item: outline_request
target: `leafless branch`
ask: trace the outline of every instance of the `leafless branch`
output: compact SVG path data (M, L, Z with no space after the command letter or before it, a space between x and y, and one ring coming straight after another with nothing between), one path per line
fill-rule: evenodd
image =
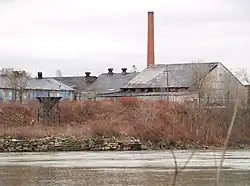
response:
M208 95L211 87L211 79L207 78L207 77L209 70L208 66L198 61L199 62L194 62L191 67L192 73L191 85L190 89L197 91L198 95L198 105L197 110L199 111L201 106L202 98L204 98L206 94L207 95Z
M178 168L177 160L173 149L170 149L170 151L173 157L175 168L174 175L173 179L172 186L175 186L176 184L177 178L180 173L185 169L192 158L196 151L197 150L192 151L192 152L188 158L183 166L179 169Z
M234 110L232 118L228 131L227 136L225 141L224 146L221 157L219 165L217 169L216 184L216 186L220 185L219 184L220 174L222 167L224 159L224 156L226 152L228 144L229 139L231 135L232 130L234 125L235 120L238 108L238 96L236 99L235 107L234 105Z
M19 93L20 99L21 102L22 100L22 94L25 89L27 86L28 81L30 78L30 74L27 72L23 70L15 70L11 68L9 69L2 69L0 70L0 74L5 78L6 86L6 88L10 88L13 92L13 99L16 100L17 98L17 93Z
M171 149L170 151L173 157L175 168L173 180L172 185L173 186L177 185L176 184L176 182L178 174L178 167L176 157L173 150Z
M214 159L215 167L217 167L217 163L215 151L213 153Z
M179 171L180 174L186 167L192 158L196 151L197 150L193 150L189 157L188 158L183 166Z
M56 76L58 77L62 77L63 75L62 71L59 69L56 71Z
M236 77L238 77L240 81L242 81L244 83L250 84L250 77L249 77L247 69L242 68L240 69L236 72L235 73Z

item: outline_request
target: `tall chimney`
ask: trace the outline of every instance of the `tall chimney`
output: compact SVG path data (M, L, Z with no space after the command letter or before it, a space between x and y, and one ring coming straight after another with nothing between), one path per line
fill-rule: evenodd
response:
M147 67L151 67L149 66L154 65L154 12L148 12L148 36L147 53Z

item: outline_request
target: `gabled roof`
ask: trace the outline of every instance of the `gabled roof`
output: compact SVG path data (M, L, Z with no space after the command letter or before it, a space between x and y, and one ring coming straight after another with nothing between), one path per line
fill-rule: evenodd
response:
M27 81L27 87L26 85L25 89L29 89L46 90L58 90L71 91L75 90L70 87L54 79L48 78L44 79L32 78ZM12 88L10 84L6 78L5 76L0 76L0 88Z
M119 73L115 73L111 74L107 73L103 73L97 77L97 79L86 89L89 91L94 91L98 93L104 93L120 91L120 89L125 83L129 81L137 75L140 74L136 72L132 72L130 73L125 73L127 74Z
M171 64L157 64L145 69L138 75L129 81L124 85L120 88L157 88L172 87L176 88L181 87L189 87L194 83L194 72L196 71L201 74L205 75L215 68L219 63L220 62L214 62L210 63L193 63Z
M86 86L90 86L88 85L92 83L98 78L95 76L88 76L90 77L82 76L74 76L70 77L49 77L52 78L66 85L71 87L72 88L76 88L83 91L88 87Z
M73 91L74 89L54 79L50 78L45 78L41 79L35 78L31 78L33 79L28 80L26 89L31 89L48 90L60 90L69 91Z

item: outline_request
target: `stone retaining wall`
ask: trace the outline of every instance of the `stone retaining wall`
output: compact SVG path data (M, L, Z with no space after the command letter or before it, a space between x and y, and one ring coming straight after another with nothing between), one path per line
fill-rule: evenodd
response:
M107 138L85 139L80 139L60 137L48 137L41 139L19 140L11 138L0 139L0 152L35 152L58 151L109 151L114 150L112 151L131 150L142 150L142 146L139 140L133 139L122 141L117 140L119 139L111 138Z
M80 139L69 137L49 137L38 139L20 140L9 137L7 138L0 138L0 152L32 152L65 151L120 151L145 150L176 149L204 149L213 148L213 146L208 146L204 144L200 145L190 141L172 141L161 143L154 144L148 141L142 144L138 139L132 137L128 137L125 139L118 139L114 137L110 138L100 137L101 138ZM249 146L244 143L233 145L229 145L229 147L242 148L248 148Z

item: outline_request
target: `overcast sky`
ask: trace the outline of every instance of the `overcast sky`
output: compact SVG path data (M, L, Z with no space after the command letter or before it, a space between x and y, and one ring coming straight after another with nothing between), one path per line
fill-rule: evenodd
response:
M120 68L126 67L130 70L134 64L140 70L146 68L147 34L147 11L155 11L155 63L166 63L189 62L198 60L209 61L220 61L230 69L245 68L250 69L250 0L125 0L0 0L0 61L1 67L23 68L35 74L42 70L45 76L54 76L57 69L61 69L64 75L84 75L84 71L90 71L94 74L106 72L108 67L112 67L117 71L121 71Z

